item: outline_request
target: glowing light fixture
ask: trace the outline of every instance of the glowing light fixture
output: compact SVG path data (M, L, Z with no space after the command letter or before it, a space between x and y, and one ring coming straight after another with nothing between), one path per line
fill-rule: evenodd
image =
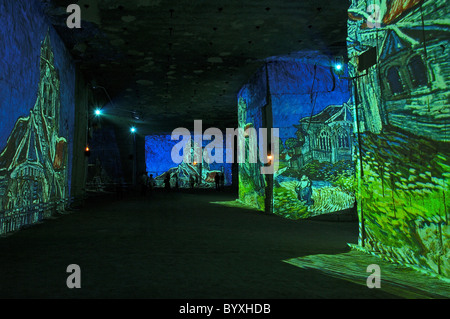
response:
M101 109L96 109L94 112L96 116L100 116L102 113Z
M335 57L333 65L334 69L334 73L338 75L342 75L344 72L344 60L342 56L339 56Z
M130 129L131 133L135 133L136 132L136 128L135 127L131 127Z

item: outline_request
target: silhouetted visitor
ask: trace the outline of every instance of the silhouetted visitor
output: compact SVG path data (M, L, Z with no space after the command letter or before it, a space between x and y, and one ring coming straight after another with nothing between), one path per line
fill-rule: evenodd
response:
M220 187L223 191L224 185L224 173L221 173L220 176Z
M179 186L178 174L174 174L175 185L174 186L175 189L178 190Z
M145 196L147 192L148 182L148 177L147 172L143 172L140 178L141 190L141 196Z
M150 174L149 178L148 179L148 189L150 196L151 196L153 192L154 184L153 174Z
M214 178L215 182L215 186L216 190L219 190L220 188L220 173L216 173Z
M165 188L168 191L170 191L171 188L170 183L170 174L167 174L164 180Z

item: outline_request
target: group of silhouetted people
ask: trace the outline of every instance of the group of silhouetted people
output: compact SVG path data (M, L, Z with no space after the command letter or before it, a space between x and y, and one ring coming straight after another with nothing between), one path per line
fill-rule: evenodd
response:
M141 196L146 196L153 193L155 186L155 181L152 174L148 175L148 172L143 172L140 177L139 182L141 189ZM179 183L179 178L177 173L171 174L167 173L164 178L164 190L169 191L173 189L178 190L180 186ZM225 178L224 173L217 172L214 177L215 185L215 190L223 190L224 186ZM189 178L189 184L192 189L199 184L199 177L191 175Z
M148 175L148 173L147 172L143 172L140 178L141 190L141 194L142 196L146 196L147 194L152 195L155 184L153 177L153 174Z
M195 176L195 178L192 174L189 179L189 183L192 190L197 184L198 186L199 182L198 175Z
M171 176L168 172L168 174L166 174L164 181L164 186L165 190L170 191L172 187L171 186ZM178 174L175 173L172 177L174 178L174 189L178 190L179 186L179 181Z

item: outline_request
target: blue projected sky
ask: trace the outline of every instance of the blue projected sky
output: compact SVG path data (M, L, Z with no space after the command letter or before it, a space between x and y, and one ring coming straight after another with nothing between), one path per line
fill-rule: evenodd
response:
M295 136L297 129L294 125L298 125L301 118L307 117L317 114L323 110L329 105L341 105L348 102L350 95L348 88L348 84L346 80L341 80L335 75L330 67L331 61L327 63L321 60L316 65L296 62L295 63L283 61L269 64L269 68L270 89L273 112L273 125L280 129L280 137L283 141L287 138Z
M179 141L171 141L171 135L153 135L151 136L145 136L145 152L146 168L148 173L157 176L165 172L176 165L172 160L171 156L171 152L173 148Z

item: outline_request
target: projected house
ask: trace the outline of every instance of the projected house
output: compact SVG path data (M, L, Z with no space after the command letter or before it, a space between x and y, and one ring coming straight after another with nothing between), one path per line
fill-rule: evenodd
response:
M322 111L314 116L302 118L299 125L295 125L299 130L299 134L306 132L305 142L301 148L301 156L295 157L295 160L290 161L290 166L293 167L301 168L308 163L314 160L321 162L329 162L334 164L339 161L351 161L353 152L352 148L353 140L353 119L349 105L345 103L342 105L329 105Z
M386 3L379 28L369 28L362 13L371 1L352 1L349 11L348 31L349 72L352 77L360 76L353 82L361 117L358 124L361 135L360 161L357 174L360 184L358 203L359 220L364 220L360 225L359 247L363 249L401 263L445 276L449 276L449 242L448 211L449 182L448 165L450 158L448 140L449 124L448 100L450 79L448 38L449 33L448 14L448 2L440 0L416 1L393 0ZM377 63L364 72L358 72L358 56L370 47L377 47Z
M448 42L449 34L448 23L441 19L440 11L436 7L445 6L445 1L401 1L397 0L390 2L382 19L382 25L378 28L369 28L362 18L366 0L351 6L349 12L349 55L354 64L358 61L354 59L369 47L376 47L378 58L376 72L368 72L367 81L358 81L360 94L364 103L361 127L376 133L380 132L383 126L394 126L405 130L417 135L440 141L448 140L449 133L448 122L445 110L448 103L448 87L450 83L447 64L448 56ZM422 11L424 15L422 22Z

